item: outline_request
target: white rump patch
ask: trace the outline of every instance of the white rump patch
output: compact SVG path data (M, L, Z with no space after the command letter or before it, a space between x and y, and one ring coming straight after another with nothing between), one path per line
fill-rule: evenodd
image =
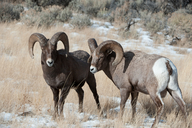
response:
M159 93L163 91L165 89L166 89L167 86L169 81L169 72L168 72L166 64L167 60L166 58L161 58L157 60L154 64L152 69L155 76L158 82L157 92L159 92Z

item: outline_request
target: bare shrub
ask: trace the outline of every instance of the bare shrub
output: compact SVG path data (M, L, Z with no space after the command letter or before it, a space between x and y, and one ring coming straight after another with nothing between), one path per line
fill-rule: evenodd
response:
M135 28L130 30L131 31L125 31L123 26L123 30L122 28L119 32L119 35L124 39L138 39L139 35L136 29Z
M115 21L124 22L126 22L128 19L129 6L129 2L125 2L122 6L118 7L113 11L112 10L112 14L115 19Z
M182 46L184 46L191 47L192 45L192 27L191 29L192 24L191 19L192 19L192 15L186 13L182 10L177 10L179 11L174 12L170 18L168 20L168 24L171 28L169 29L168 33L172 33L172 35L173 37L178 36L184 35L183 37L185 41L186 39L185 45Z

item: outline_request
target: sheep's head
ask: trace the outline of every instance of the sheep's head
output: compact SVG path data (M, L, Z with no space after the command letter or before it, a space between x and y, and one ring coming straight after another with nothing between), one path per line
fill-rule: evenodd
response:
M89 59L88 60L89 63L91 63L90 72L92 73L96 73L96 72L101 70L105 68L109 62L108 61L107 57L113 52L117 53L116 54L116 56L112 64L112 66L114 66L118 65L121 61L123 57L123 49L120 44L115 41L111 40L109 40L105 41L98 46L96 41L93 38L88 40L88 44L91 52L91 55Z
M34 58L33 49L35 43L38 42L39 42L40 46L41 46L42 54L42 58L41 60L43 64L45 63L50 67L52 67L57 58L57 43L60 39L64 45L66 53L66 57L68 55L69 51L69 44L67 35L63 32L57 32L59 33L55 33L50 40L48 39L43 35L39 33L34 33L30 36L28 46L29 53L32 58Z

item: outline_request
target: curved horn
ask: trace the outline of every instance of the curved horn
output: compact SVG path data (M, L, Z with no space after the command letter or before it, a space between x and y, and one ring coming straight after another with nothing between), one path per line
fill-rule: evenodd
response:
M33 57L34 59L33 47L34 49L34 44L37 42L41 43L40 44L40 46L44 46L47 42L48 39L43 35L39 33L33 33L29 38L28 47L29 53L32 59Z
M91 52L92 54L94 51L98 46L96 40L94 38L90 38L88 41L88 45Z
M66 54L66 58L69 52L69 45L68 36L63 32L58 32L54 34L50 40L50 43L53 45L57 45L57 43L59 40L62 41L63 44L65 48Z
M98 50L100 53L104 53L105 51L109 49L113 50L116 54L116 57L112 64L114 66L115 66L120 63L123 57L124 53L123 49L121 45L115 41L111 40L106 40L108 41L105 41L99 45Z

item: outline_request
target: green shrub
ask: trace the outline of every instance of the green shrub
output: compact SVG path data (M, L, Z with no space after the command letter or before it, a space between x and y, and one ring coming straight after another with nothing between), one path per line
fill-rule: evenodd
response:
M166 17L164 17L162 12L152 14L150 13L145 12L141 13L141 16L143 20L144 24L144 25L147 29L149 31L153 34L154 34L161 31L162 30L166 27Z
M48 6L51 6L56 5L65 7L69 5L68 4L72 1L70 0L25 0L26 3L28 8L32 8L36 6L39 6L44 8Z
M67 8L63 10L64 9L59 8L58 6L54 6L54 7L49 8L40 12L36 12L38 11L34 10L34 8L29 10L22 18L22 23L23 21L26 25L30 26L34 26L48 28L54 25L59 22L65 22L69 21L69 20L72 16L72 12L68 9Z
M192 4L188 4L187 8L186 6L186 11L188 14L192 14Z
M21 5L17 5L15 6L9 3L1 3L0 6L0 22L10 22L15 20L19 20L20 18L20 14L24 9Z
M85 15L86 14L89 16L93 17L97 17L97 13L99 12L100 8L98 7L88 6L85 11Z
M15 3L19 3L19 4L25 1L25 0L0 0L0 2L3 1L2 2Z
M37 12L41 12L42 10L43 9L39 6L34 6L33 9Z
M111 11L109 10L111 6L111 2L115 0L97 0L99 1L93 0L86 0L88 1L84 0L85 1L79 0L72 0L69 5L69 6L72 10L77 12L80 13L86 14L91 17L97 17L100 10ZM99 16L101 16L100 13Z
M21 21L22 22L28 26L35 26L37 21L39 20L39 16L38 18L39 13L32 9L29 9L31 10L25 13L27 14L23 15L22 14Z
M109 12L104 9L103 10L99 10L99 12L97 14L97 18L106 19L109 17Z
M69 19L72 17L72 13L69 8L65 8L67 9L62 10L58 16L57 17L58 20L62 22L66 22L70 20Z
M35 8L33 7L37 6L37 4L31 0L25 0L25 3L27 7L27 8L31 9L29 8Z
M82 29L88 26L91 26L91 22L89 17L85 15L76 15L78 16L74 16L70 22L70 24L74 26L75 28Z
M59 16L60 9L56 8L50 8L50 9L46 11L42 11L39 16L39 21L38 19L37 26L39 27L43 27L48 28L53 25L56 21L57 19L58 14Z
M14 6L13 9L14 12L22 13L24 11L24 7L21 5L18 4Z

